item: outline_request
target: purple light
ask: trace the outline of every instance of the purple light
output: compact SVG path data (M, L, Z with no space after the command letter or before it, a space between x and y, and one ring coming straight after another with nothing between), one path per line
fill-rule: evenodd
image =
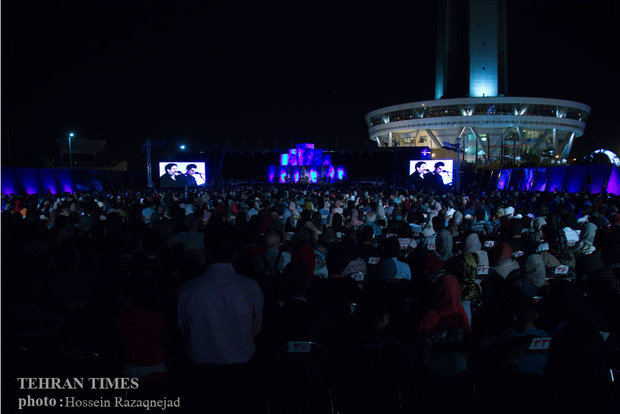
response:
M298 158L297 165L299 165L300 166L305 165L304 162L305 150L303 149L298 149L297 154L297 160Z
M547 173L546 169L542 168L541 168L534 170L534 176L533 180L532 189L536 191L545 191L546 187L547 177Z
M269 168L268 177L268 181L269 183L273 183L275 180L276 171L274 166L270 166Z
M557 190L558 191L562 190L565 178L566 168L562 167L551 167L546 169L550 172L549 173L548 180L546 190L552 192Z
M17 180L15 172L15 168L3 167L1 177L1 189L3 195L16 194L18 186L17 184Z
M295 183L299 182L300 178L300 175L299 170L295 170L293 174L293 182Z
M616 195L620 195L620 169L617 167L613 167L607 184L607 192Z
M18 176L25 190L26 194L34 194L40 192L39 179L35 168L20 168L16 171L18 172Z
M290 149L289 152L289 165L293 166L297 166L298 164L297 153L297 149Z
M568 192L577 192L582 191L584 184L586 179L588 166L573 166L567 169L564 181ZM562 189L562 185L558 188Z
M511 170L507 169L503 170L500 170L499 175L497 187L500 190L504 190L508 186L510 179L511 174Z
M73 191L72 182L72 178L69 171L67 170L58 170L57 173L57 178L59 181L63 192L68 193L72 193Z
M53 170L41 168L37 170L39 179L44 190L54 195L57 193L55 176L54 175Z
M601 193L604 189L609 177L611 176L613 170L617 168L613 165L599 165L591 166L589 173L592 177L591 184L588 185L590 193L594 194Z

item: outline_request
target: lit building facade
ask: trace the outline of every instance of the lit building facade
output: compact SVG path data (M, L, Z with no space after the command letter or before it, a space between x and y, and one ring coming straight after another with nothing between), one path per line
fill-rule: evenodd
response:
M463 157L465 161L495 161L508 158L518 161L528 155L542 156L560 161L568 159L574 140L583 135L590 110L588 105L567 100L527 97L509 97L507 91L506 0L440 0L439 5L435 86L435 99L390 106L372 111L365 116L370 138L380 146L426 146L437 149L456 144L458 138L464 152Z

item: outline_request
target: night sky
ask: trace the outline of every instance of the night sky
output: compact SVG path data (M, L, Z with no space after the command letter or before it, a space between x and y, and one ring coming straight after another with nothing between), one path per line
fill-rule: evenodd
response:
M434 80L437 7L435 1L301 2L245 2L96 0L82 1L2 0L2 162L24 165L59 158L55 139L75 130L77 137L108 140L104 160L128 159L137 160L144 156L140 147L146 137L174 144L186 143L192 151L209 150L230 140L235 147L288 147L290 143L315 142L321 147L355 148L371 145L364 120L365 113L383 106L434 98ZM508 1L509 95L569 99L589 104L593 111L584 136L573 146L575 157L603 146L620 152L620 129L618 125L620 82L614 62L618 53L620 6L605 1Z

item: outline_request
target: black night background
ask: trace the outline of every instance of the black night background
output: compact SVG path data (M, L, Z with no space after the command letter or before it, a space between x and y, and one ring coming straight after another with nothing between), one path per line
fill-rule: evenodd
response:
M108 140L101 161L107 164L129 159L129 169L142 168L144 156L141 146L145 139L166 140L172 147L184 143L194 152L211 151L230 142L234 149L287 147L296 142L315 142L319 148L351 149L372 147L364 120L366 112L388 105L433 99L437 9L435 2L391 1L289 3L285 2L125 1L25 1L2 1L2 164L7 165L59 165L59 151L55 140L74 130L78 138ZM614 62L618 37L619 6L615 2L556 1L508 1L508 95L569 99L592 106L585 134L573 145L573 156L580 157L599 147L619 151L617 115L620 86Z

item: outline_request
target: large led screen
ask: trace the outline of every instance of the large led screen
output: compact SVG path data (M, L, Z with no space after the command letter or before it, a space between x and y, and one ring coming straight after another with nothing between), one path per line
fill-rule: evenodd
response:
M202 186L206 184L207 177L206 172L206 164L203 162L189 162L185 161L181 162L177 161L166 161L164 162L159 162L159 183L161 188L173 188Z
M428 186L429 185L450 185L453 181L453 160L410 160L409 173L412 180L415 184ZM440 183L438 177L442 178Z

